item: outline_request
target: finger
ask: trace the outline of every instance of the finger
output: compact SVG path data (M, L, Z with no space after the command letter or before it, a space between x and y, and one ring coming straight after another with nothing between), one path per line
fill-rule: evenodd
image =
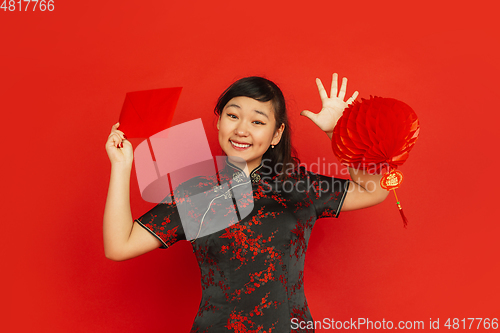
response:
M112 129L112 130L109 136L108 137L112 135L112 134L116 134L120 136L122 138L120 139L125 139L126 137L123 131L118 130L116 129Z
M112 147L110 146L117 147L116 137L114 136L110 137L109 137L106 143L106 147Z
M358 98L359 92L357 91L355 91L352 96L351 98L354 100L352 101L356 100L357 96Z
M351 97L346 101L348 103L346 104L350 104L353 103L356 99L359 93L357 92L359 91L355 91Z
M327 93L320 79L318 78L317 77L316 81L321 100L329 98L328 97Z
M338 75L337 73L333 73L332 78L331 90L330 97L335 97L337 96L338 82Z
M119 130L115 130L115 132L119 134L119 135L122 139L126 139L125 138L124 132Z
M109 139L114 147L119 148L120 144L122 143L122 140L118 134L114 133L113 132Z
M122 139L126 139L125 138L124 132L117 129L120 125L120 123L118 122L112 126L112 131L111 129L112 134L114 132L120 133L118 134L120 135Z
M316 114L308 110L305 110L303 111L299 114L308 118L314 122L317 116Z
M113 137L115 141L118 141L116 142L120 143L124 140L126 139L125 136L118 133L113 133L115 132L111 133L108 137L108 141L109 139L109 138Z
M343 100L345 96L346 92L347 78L344 77L342 80L342 84L340 89L338 97Z
M123 148L123 142L126 140L123 135L118 135L118 146L122 148Z
M113 135L113 146L117 148L119 148L121 141L119 138L118 136L117 138L116 134L114 137Z

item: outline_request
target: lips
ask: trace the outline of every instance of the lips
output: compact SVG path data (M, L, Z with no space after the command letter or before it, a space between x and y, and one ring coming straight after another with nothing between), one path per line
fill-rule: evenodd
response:
M235 141L237 140L230 140L230 141L238 144L251 145L250 143Z
M233 148L240 150L246 149L250 147L252 145L248 143L239 142L231 140L228 141L230 141Z

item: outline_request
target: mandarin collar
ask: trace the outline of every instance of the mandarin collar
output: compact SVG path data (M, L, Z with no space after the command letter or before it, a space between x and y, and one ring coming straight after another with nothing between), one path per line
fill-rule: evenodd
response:
M261 159L260 165L259 165L250 172L249 176L253 184L254 183L258 183L261 179L261 177L258 171L262 168L263 164ZM230 162L228 157L226 157L226 164L229 168L229 170L233 170L233 178L238 176L240 174L245 175L246 178L246 176L243 170L234 164Z

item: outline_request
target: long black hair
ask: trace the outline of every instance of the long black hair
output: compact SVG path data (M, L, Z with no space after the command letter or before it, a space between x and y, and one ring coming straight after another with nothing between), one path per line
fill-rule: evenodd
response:
M239 79L226 89L220 96L213 112L220 118L225 105L233 98L242 96L251 98L261 102L266 102L271 101L273 108L276 124L274 132L283 124L285 125L280 142L273 148L269 147L262 157L263 166L272 168L272 172L277 174L279 180L284 181L288 176L288 174L294 171L300 163L296 150L293 147L291 141L291 128L288 119L286 104L283 94L279 87L274 82L262 77L252 76Z

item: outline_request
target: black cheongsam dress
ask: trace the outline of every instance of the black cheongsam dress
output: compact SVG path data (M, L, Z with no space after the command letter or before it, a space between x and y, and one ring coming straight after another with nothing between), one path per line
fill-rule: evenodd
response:
M176 190L175 200L160 203L135 221L161 241L161 248L167 248L179 240L190 241L201 272L202 298L190 332L274 333L295 332L313 332L314 330L297 328L300 322L312 321L304 291L304 262L310 234L317 219L323 217L338 217L350 183L349 179L340 179L313 173L300 167L284 181L279 181L262 163L247 176L243 171L226 159L226 165L213 177L196 177L180 185ZM188 204L194 193L211 192L213 197L204 204ZM211 222L224 217L229 223L226 227L211 228Z

